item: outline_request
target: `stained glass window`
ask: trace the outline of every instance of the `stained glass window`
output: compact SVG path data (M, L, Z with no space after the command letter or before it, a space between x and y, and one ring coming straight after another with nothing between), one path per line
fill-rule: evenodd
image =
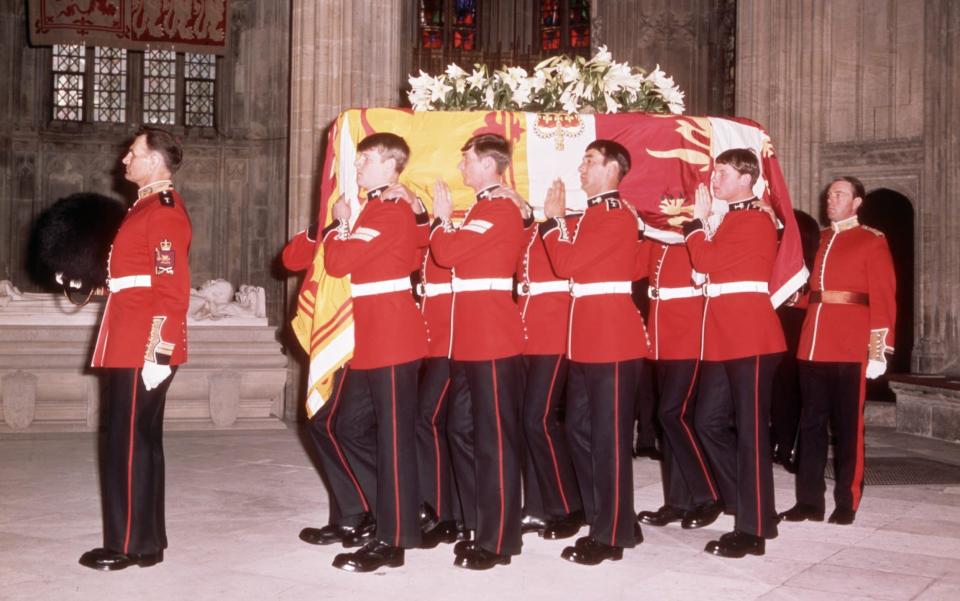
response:
M570 48L590 48L590 0L540 0L540 39L541 49L555 51ZM565 31L567 36L564 40Z
M53 119L67 121L83 121L84 80L86 47L77 43L76 45L54 45L52 70L53 80Z
M570 16L569 25L570 47L575 48L590 48L590 11L589 0L569 0L570 4Z
M184 58L185 121L185 125L213 127L214 123L214 96L216 73L215 55L209 54L185 53Z
M428 49L433 49L442 48L443 44L443 26L444 22L443 5L443 0L420 0L420 21L421 43L423 48Z
M452 44L454 48L470 51L476 49L477 19L477 0L455 0L453 26L453 35Z
M93 101L93 120L99 122L123 123L126 119L126 91L127 53L126 49L99 47L95 47L94 60Z
M171 125L176 123L176 53L172 50L146 50L144 56L143 119L145 123Z

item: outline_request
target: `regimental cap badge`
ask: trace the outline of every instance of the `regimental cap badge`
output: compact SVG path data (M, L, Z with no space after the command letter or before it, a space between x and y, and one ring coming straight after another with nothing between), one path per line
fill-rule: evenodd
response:
M168 240L165 239L160 242L160 249L163 251L170 251L172 248L172 243Z

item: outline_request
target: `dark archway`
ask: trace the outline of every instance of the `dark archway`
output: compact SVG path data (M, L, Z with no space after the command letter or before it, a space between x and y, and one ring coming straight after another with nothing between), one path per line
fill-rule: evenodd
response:
M914 209L909 199L896 191L882 188L868 193L859 213L860 222L884 232L893 258L897 281L897 321L895 331L895 351L888 367L887 374L898 373L909 373L911 369L911 357L914 340ZM884 378L868 382L867 398L871 400L895 401L895 397Z

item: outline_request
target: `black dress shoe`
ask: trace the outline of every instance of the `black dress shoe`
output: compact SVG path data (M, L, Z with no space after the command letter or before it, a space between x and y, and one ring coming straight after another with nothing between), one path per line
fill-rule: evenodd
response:
M419 520L421 531L426 532L436 527L440 520L434 509L428 503L422 503L419 513Z
M822 522L824 518L824 510L804 503L798 503L789 509L777 515L778 520L791 522L810 521Z
M838 508L833 511L828 519L828 522L840 525L849 525L853 523L855 519L856 512L852 509Z
M763 538L735 530L720 537L720 539L708 542L705 547L705 551L714 555L729 558L741 558L748 554L762 556L765 552L765 541Z
M121 570L134 565L141 567L150 567L163 561L163 549L153 554L125 554L103 548L96 548L83 554L79 560L80 564L89 568L102 571L114 571Z
M424 549L433 549L441 543L451 544L455 542L457 538L457 530L455 521L444 521L438 523L435 527L422 533L422 539L419 548Z
M547 521L543 518L530 514L524 513L521 519L521 533L524 534L532 532L542 533L547 525Z
M565 560L584 565L597 565L605 560L610 560L614 561L621 560L623 556L623 547L609 545L602 543L591 537L587 537L579 540L576 545L567 547L562 551L561 556Z
M786 447L777 445L775 446L773 451L772 462L782 466L790 473L796 473L796 463L794 450Z
M681 522L682 529L692 529L701 528L711 524L715 521L723 511L723 505L717 501L699 505L693 509L685 513Z
M300 539L310 544L321 545L327 545L337 543L344 543L344 546L359 546L371 538L376 529L376 525L372 514L368 513L361 518L360 523L356 526L346 526L334 524L329 524L321 528L314 528L310 527L302 529L299 535ZM363 537L367 537L362 542L358 539Z
M544 539L555 540L569 538L575 535L585 523L585 517L582 509L571 513L561 518L550 520L541 535Z
M374 571L382 567L399 567L404 565L404 549L390 545L377 540L371 540L354 553L341 553L336 556L332 565L337 568L350 572L365 573Z
M666 525L676 521L680 521L684 516L685 512L677 508L668 505L664 505L655 511L642 511L637 514L637 518L640 523L658 527Z
M511 563L511 556L507 554L497 554L486 550L481 547L475 545L456 555L454 563L455 566L473 570L487 570L499 565L507 565Z

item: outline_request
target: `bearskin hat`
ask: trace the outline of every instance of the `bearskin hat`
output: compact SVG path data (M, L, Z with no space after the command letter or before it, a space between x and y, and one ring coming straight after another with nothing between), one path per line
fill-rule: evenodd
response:
M107 261L112 242L126 213L126 207L118 200L95 193L76 193L57 201L40 215L34 225L30 243L31 273L38 284L51 288L86 294L96 287L104 286L107 278Z

